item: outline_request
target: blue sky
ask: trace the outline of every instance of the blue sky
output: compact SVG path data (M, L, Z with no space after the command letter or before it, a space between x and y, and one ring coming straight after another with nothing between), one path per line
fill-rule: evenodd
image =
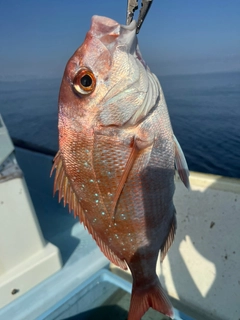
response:
M156 75L228 71L240 71L240 0L155 0L140 32L139 38L140 48L144 58ZM126 0L94 0L90 1L76 0L42 0L36 1L32 0L10 1L0 0L0 79L6 77L61 77L66 63L69 58L75 50L82 42L89 27L91 16L95 14L111 17L121 23L125 23Z

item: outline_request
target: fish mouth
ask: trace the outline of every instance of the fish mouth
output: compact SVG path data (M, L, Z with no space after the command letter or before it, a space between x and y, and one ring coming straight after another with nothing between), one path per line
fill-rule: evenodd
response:
M136 21L134 20L128 25L122 25L112 19L105 17L94 15L92 19L90 30L90 33L95 37L100 40L105 47L112 53L113 53L116 47L125 51L128 53L133 54L136 52L137 45L138 43L136 33Z
M119 39L122 43L126 45L126 48L129 53L134 54L136 51L137 45L138 43L136 33L136 21L134 20L128 25L121 25L121 31Z

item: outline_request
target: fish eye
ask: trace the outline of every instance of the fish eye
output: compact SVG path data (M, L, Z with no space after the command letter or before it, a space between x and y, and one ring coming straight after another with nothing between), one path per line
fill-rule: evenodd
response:
M96 79L93 73L89 68L85 67L84 67L80 69L75 76L73 82L73 88L76 93L82 95L87 95L91 94L94 90L96 85Z
M85 88L87 88L91 86L92 84L92 78L87 74L85 75L80 79L81 85Z

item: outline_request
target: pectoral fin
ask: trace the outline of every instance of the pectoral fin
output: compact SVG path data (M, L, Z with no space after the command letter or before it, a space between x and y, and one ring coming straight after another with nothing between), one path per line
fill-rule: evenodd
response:
M139 149L137 146L136 142L136 138L134 136L134 139L132 149L130 155L123 173L119 184L114 196L112 206L111 215L114 220L115 217L115 212L118 201L125 184L126 181L135 161L140 150Z
M189 180L189 172L187 163L184 155L180 145L178 141L174 135L173 136L173 137L175 145L175 162L176 168L181 179L185 186L188 188L190 187Z

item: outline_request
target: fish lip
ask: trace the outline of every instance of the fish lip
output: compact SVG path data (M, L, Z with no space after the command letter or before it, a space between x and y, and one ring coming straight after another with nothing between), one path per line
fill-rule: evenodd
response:
M136 30L137 26L137 24L135 20L131 20L133 21L128 25L120 24L116 21L110 18L102 16L94 15L91 20L91 24L90 31L92 30L95 34L97 34L101 36L105 33L116 33L120 34L119 31L120 28L127 30L132 31Z
M134 29L136 33L136 21L135 20L131 20L133 21L128 25L121 25L121 28L126 29L124 30L134 31Z
M116 48L117 48L131 54L135 54L137 46L137 41L136 30L137 24L134 19L129 25L122 25L110 18L96 15L92 17L91 27L89 32L92 36L100 41L109 51L112 55Z
M135 55L138 43L138 42L136 34L136 27L137 25L135 20L134 20L128 25L120 25L120 36L119 34L118 42L119 46L124 46L125 50L131 54L133 54Z

